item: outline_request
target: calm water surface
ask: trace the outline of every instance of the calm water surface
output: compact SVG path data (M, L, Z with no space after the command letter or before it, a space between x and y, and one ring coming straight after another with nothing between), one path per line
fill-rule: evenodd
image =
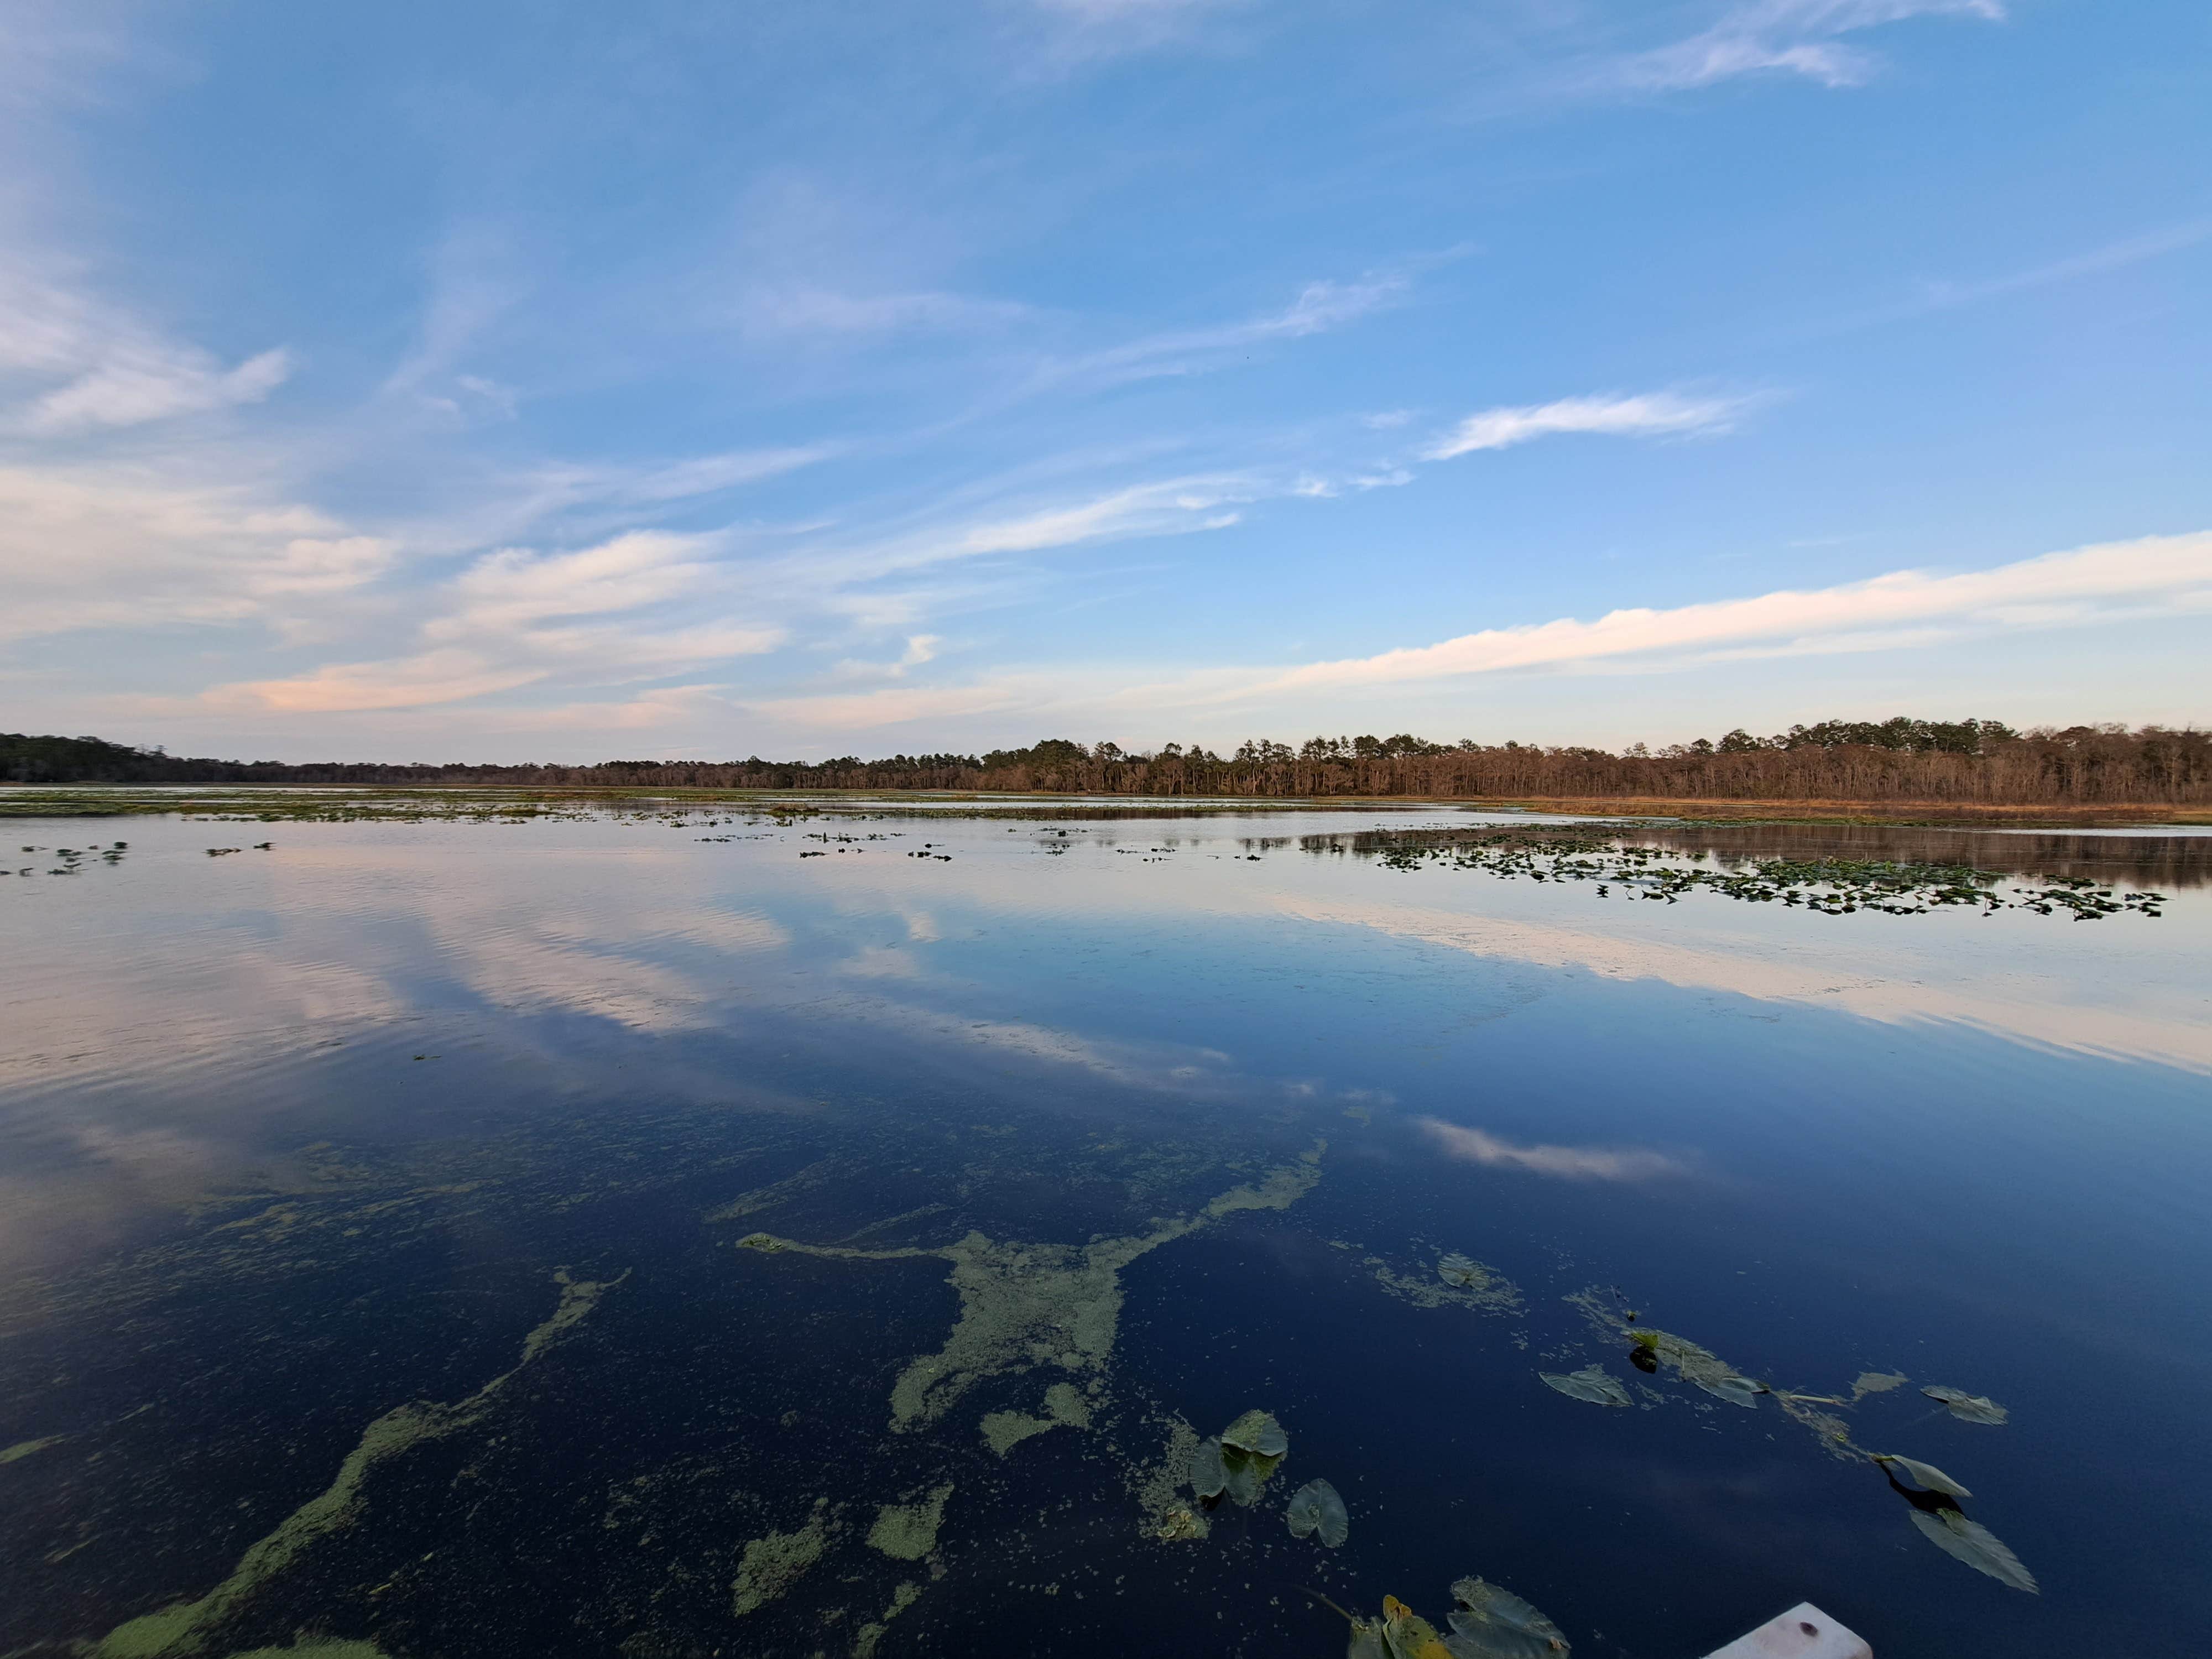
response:
M705 1655L1341 1654L1344 1620L1394 1593L1441 1623L1452 1580L1476 1573L1534 1601L1584 1655L1696 1656L1802 1598L1856 1626L1882 1656L2196 1652L2212 1621L2205 1284L2212 1274L2212 837L1650 830L1640 839L1719 859L1906 856L2166 891L2164 916L1824 915L1696 892L1671 905L1467 870L1384 868L1351 832L1438 818L1362 812L1140 820L607 816L521 824L11 821L19 868L0 890L0 1654ZM1936 1464L2041 1584L2031 1595L1941 1552L1912 1522L1914 1505L1852 1447ZM1291 1450L1255 1504L1201 1505L1183 1480L1191 1443L1255 1407L1281 1420ZM1742 1407L1632 1362L1628 1311L1774 1390ZM1343 1493L1351 1534L1338 1550L1290 1534L1284 1503L1316 1477ZM1632 1407L1584 1404L1539 1380L1601 1364ZM1999 1427L1955 1419L1920 1388L1954 1386L2007 1408ZM52 850L122 840L123 860L57 877ZM1480 1264L1472 1288L1437 1278L1450 1252Z

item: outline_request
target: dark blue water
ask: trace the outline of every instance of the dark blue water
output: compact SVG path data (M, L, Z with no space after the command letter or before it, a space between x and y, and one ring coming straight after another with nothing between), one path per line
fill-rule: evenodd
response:
M14 821L11 838L46 849L130 841L121 863L9 879L0 902L7 992L0 1103L0 1652L609 1655L1342 1652L1341 1607L1371 1614L1390 1592L1441 1623L1451 1580L1476 1573L1534 1601L1583 1653L1694 1656L1802 1599L1899 1656L2192 1652L2212 1616L2203 1285L2212 1267L2212 839L1759 830L1705 836L1724 855L1948 858L2164 888L2164 916L1819 915L1695 893L1672 905L1328 850L1382 814L1085 822L842 816L790 824L629 817L519 824ZM2032 1595L1938 1551L1867 1451L1935 1463L2040 1584ZM1257 1406L1288 1431L1290 1457L1249 1509L1176 1490L1188 1443ZM1632 1363L1626 1310L1773 1389L1747 1410ZM1335 1552L1287 1531L1284 1501L1316 1476L1344 1493L1352 1533ZM1537 1378L1597 1363L1632 1391L1633 1410L1571 1401ZM1496 1275L1482 1306L1438 1298L1437 1260L1461 1251ZM1920 1388L1951 1384L2007 1407L2002 1427L1958 1421ZM1909 1379L1847 1406L1781 1405L1780 1392L1847 1398L1863 1371ZM1020 1418L1039 1431L996 1450L985 1431Z

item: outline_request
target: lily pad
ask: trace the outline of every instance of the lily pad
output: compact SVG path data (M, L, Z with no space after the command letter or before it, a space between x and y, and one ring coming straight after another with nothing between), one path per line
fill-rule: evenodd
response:
M1945 1405L1954 1417L1966 1422L1991 1425L2002 1425L2008 1419L2008 1410L1986 1397L1971 1395L1959 1389L1944 1386L1930 1385L1921 1389L1923 1395Z
M1601 1406L1626 1407L1633 1403L1622 1385L1606 1372L1601 1364L1595 1364L1570 1374L1538 1373L1540 1380L1556 1391L1574 1399Z
M1870 1454L1875 1462L1893 1472L1901 1471L1923 1489L1957 1498L1972 1497L1970 1491L1934 1466L1899 1455Z
M1451 1589L1456 1606L1449 1619L1454 1635L1443 1645L1454 1659L1549 1659L1569 1653L1570 1644L1555 1624L1525 1600L1477 1577L1456 1581Z
M1188 1478L1195 1493L1200 1498L1212 1498L1221 1495L1228 1483L1220 1443L1218 1440L1210 1438L1200 1443L1192 1455L1188 1472Z
M1348 1534L1348 1517L1343 1500L1331 1484L1324 1480L1316 1480L1301 1487L1290 1500L1287 1514L1288 1527L1294 1535L1302 1538L1318 1534L1322 1545L1334 1549L1343 1544Z
M1279 1458L1287 1452L1287 1436L1273 1415L1254 1409L1241 1415L1219 1436L1222 1445L1267 1458Z
M1249 1507L1257 1500L1269 1478L1281 1462L1281 1458L1261 1456L1224 1445L1221 1454L1227 1496L1240 1507Z
M1686 1371L1688 1379L1703 1390L1717 1397L1747 1408L1756 1408L1757 1396L1767 1391L1764 1386L1750 1379L1732 1374L1706 1376Z
M1953 1508L1931 1511L1914 1508L1908 1516L1914 1526L1941 1550L2012 1588L2039 1595L2038 1582L2011 1550L1987 1529Z
M1437 1270L1439 1277L1444 1283L1457 1287L1470 1287L1486 1280L1487 1274L1476 1262L1462 1254L1453 1253L1443 1257Z

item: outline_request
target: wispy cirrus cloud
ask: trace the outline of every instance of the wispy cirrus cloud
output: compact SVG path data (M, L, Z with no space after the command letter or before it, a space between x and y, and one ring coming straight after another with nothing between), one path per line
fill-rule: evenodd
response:
M1479 1129L1450 1124L1431 1116L1417 1121L1425 1134L1447 1157L1492 1167L1512 1169L1561 1179L1590 1181L1637 1182L1687 1174L1687 1167L1676 1158L1647 1149L1516 1143Z
M1751 0L1730 7L1706 27L1677 42L1608 60L1592 76L1600 84L1627 89L1667 91L1694 89L1737 76L1764 72L1800 76L1833 88L1863 84L1875 71L1879 59L1843 38L1862 31L1923 16L1961 16L1996 22L2006 15L1999 0Z
M1551 434L1588 434L1637 436L1711 434L1727 431L1752 400L1742 397L1690 397L1665 391L1639 394L1571 397L1541 404L1492 408L1468 416L1421 452L1424 460L1442 460L1479 451L1502 449Z

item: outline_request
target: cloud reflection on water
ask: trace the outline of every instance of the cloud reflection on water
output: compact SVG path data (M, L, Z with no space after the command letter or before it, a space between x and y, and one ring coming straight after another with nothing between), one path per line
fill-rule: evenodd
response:
M1583 1147L1542 1144L1523 1145L1503 1139L1480 1129L1450 1124L1433 1117L1418 1119L1418 1127L1449 1156L1488 1166L1510 1168L1564 1179L1623 1182L1636 1182L1687 1174L1687 1167L1674 1158L1644 1148Z

